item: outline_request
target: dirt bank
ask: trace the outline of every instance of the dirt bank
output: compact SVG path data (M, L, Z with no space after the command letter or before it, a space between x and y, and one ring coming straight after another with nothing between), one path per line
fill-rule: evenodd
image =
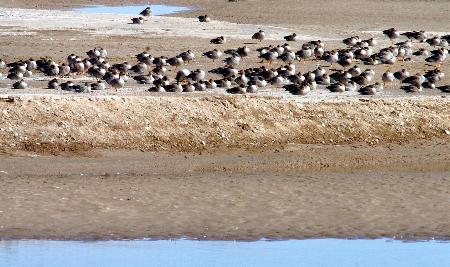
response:
M18 96L0 101L0 147L4 150L15 149L56 153L59 151L98 148L119 148L153 150L186 151L213 150L234 148L257 149L282 146L288 143L327 144L398 142L435 138L448 138L450 106L448 98L434 97L387 99L374 99L366 98L347 100L314 101L302 103L274 98L242 96L185 96L181 97L162 95L146 96L99 96L95 97L45 96Z

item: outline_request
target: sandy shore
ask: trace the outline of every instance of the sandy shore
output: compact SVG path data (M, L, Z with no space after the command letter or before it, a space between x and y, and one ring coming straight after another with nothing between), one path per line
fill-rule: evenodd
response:
M375 97L363 97L354 92L337 95L320 88L306 97L294 97L276 88L268 87L255 96L229 96L223 92L183 94L148 94L145 87L130 83L118 93L109 91L90 95L70 94L44 89L48 80L39 74L27 81L31 88L20 92L11 90L11 80L0 79L0 238L104 239L154 237L158 238L183 237L214 239L300 238L315 237L391 237L413 239L437 237L448 239L450 231L448 204L450 185L450 103L447 95L437 90L407 95L396 84ZM188 5L195 8L193 12L155 18L141 26L127 24L129 16L98 16L67 11L70 7L94 3L85 0L59 1L20 1L0 0L0 53L5 61L46 57L62 63L70 53L81 55L94 47L105 47L109 53L108 62L134 61L133 56L147 49L154 56L172 56L191 48L198 56L187 68L211 69L223 64L200 58L201 53L211 49L209 39L223 33L230 40L219 49L235 48L246 44L253 50L249 58L240 64L242 68L261 65L254 50L262 45L283 44L282 36L295 31L305 40L321 39L326 41L326 49L342 47L341 38L357 34L364 38L376 37L380 47L390 44L379 31L394 26L402 30L425 30L437 33L448 32L448 1L344 1L274 1L185 1L171 0L158 2ZM404 68L414 73L434 68L419 60L398 63L392 70ZM251 33L263 27L271 36L260 45L250 39ZM195 15L209 13L215 21L205 26L196 22ZM317 60L295 65L303 72L316 68ZM450 83L450 66L447 61L441 68L447 74L439 85ZM386 66L375 66L377 82ZM116 4L126 1L104 0L95 3ZM87 77L78 77L76 81L92 81ZM292 45L296 51L302 42ZM414 48L426 47L415 42ZM335 16L345 11L347 16Z

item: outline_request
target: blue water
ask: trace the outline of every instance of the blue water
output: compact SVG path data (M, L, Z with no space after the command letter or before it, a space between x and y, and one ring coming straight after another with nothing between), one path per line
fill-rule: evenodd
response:
M56 267L103 266L107 267L124 266L193 266L197 267L206 266L210 267L218 266L349 266L393 266L397 267L408 266L450 266L450 243L434 241L420 242L405 242L382 239L372 240L314 239L304 240L243 242L225 241L202 241L182 240L172 241L168 240L156 241L112 241L90 242L60 241L0 241L0 266L19 267L34 266Z
M118 14L133 15L138 16L141 11L145 9L149 5L142 5L120 6L110 6L97 5L93 6L88 6L74 9L74 11L84 12L91 13L103 13ZM179 12L187 11L190 9L186 7L166 5L151 5L152 11L153 16L173 14Z

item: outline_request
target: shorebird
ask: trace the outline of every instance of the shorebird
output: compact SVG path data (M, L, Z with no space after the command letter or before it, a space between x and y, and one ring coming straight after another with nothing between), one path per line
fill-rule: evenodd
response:
M263 30L259 30L259 31L254 34L253 33L252 39L255 39L260 41L261 43L265 38L265 32Z

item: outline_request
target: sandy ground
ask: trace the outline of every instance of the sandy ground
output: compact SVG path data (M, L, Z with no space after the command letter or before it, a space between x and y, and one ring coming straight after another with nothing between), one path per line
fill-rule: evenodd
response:
M19 92L10 90L11 80L0 80L0 238L66 238L77 239L159 237L187 237L219 239L294 238L326 236L348 236L413 238L449 237L450 228L448 215L450 106L448 97L438 91L425 91L419 94L406 94L395 84L377 97L361 97L355 93L333 94L321 88L306 97L293 97L277 88L268 88L255 96L225 96L222 92L167 95L143 93L146 88L130 83L118 93L111 92L89 95L73 95L44 89L47 78L37 75L28 81L32 89ZM338 39L355 34L379 39L381 46L390 44L380 35L380 30L394 26L402 30L425 30L439 33L448 32L448 1L346 1L345 5L338 1L263 1L249 0L232 3L225 1L164 1L196 7L194 12L154 18L142 26L128 25L129 16L93 15L46 9L68 8L76 5L100 3L119 3L115 1L18 1L0 0L0 56L8 62L20 59L50 57L62 63L70 52L83 56L85 51L101 45L108 50L110 62L132 61L134 55L146 49L154 56L172 56L191 48L198 58L186 68L210 69L222 65L200 58L201 53L211 49L208 39L223 34L230 40L219 49L235 48L246 44L252 48L274 44L283 44L282 36L295 31L305 40L319 39L326 40L326 49L343 46ZM418 59L393 66L392 71L404 68L413 73L434 68ZM268 40L258 45L248 37L260 27L270 34ZM217 20L204 26L191 18L205 12ZM253 51L241 67L261 65ZM312 70L320 61L296 64L300 71ZM450 82L448 59L441 69L448 74L439 86ZM378 79L386 67L378 65L375 69ZM34 10L17 10L10 7L30 8ZM302 42L292 45L296 51ZM425 45L413 44L416 49Z
M413 144L368 146L362 145L289 145L286 149L255 154L243 151L210 154L158 153L119 151L97 151L90 157L55 157L24 153L1 157L0 164L0 215L0 238L113 239L150 237L161 238L241 239L331 237L386 237L404 239L440 238L448 240L450 229L448 208L450 187L449 142L428 141Z

